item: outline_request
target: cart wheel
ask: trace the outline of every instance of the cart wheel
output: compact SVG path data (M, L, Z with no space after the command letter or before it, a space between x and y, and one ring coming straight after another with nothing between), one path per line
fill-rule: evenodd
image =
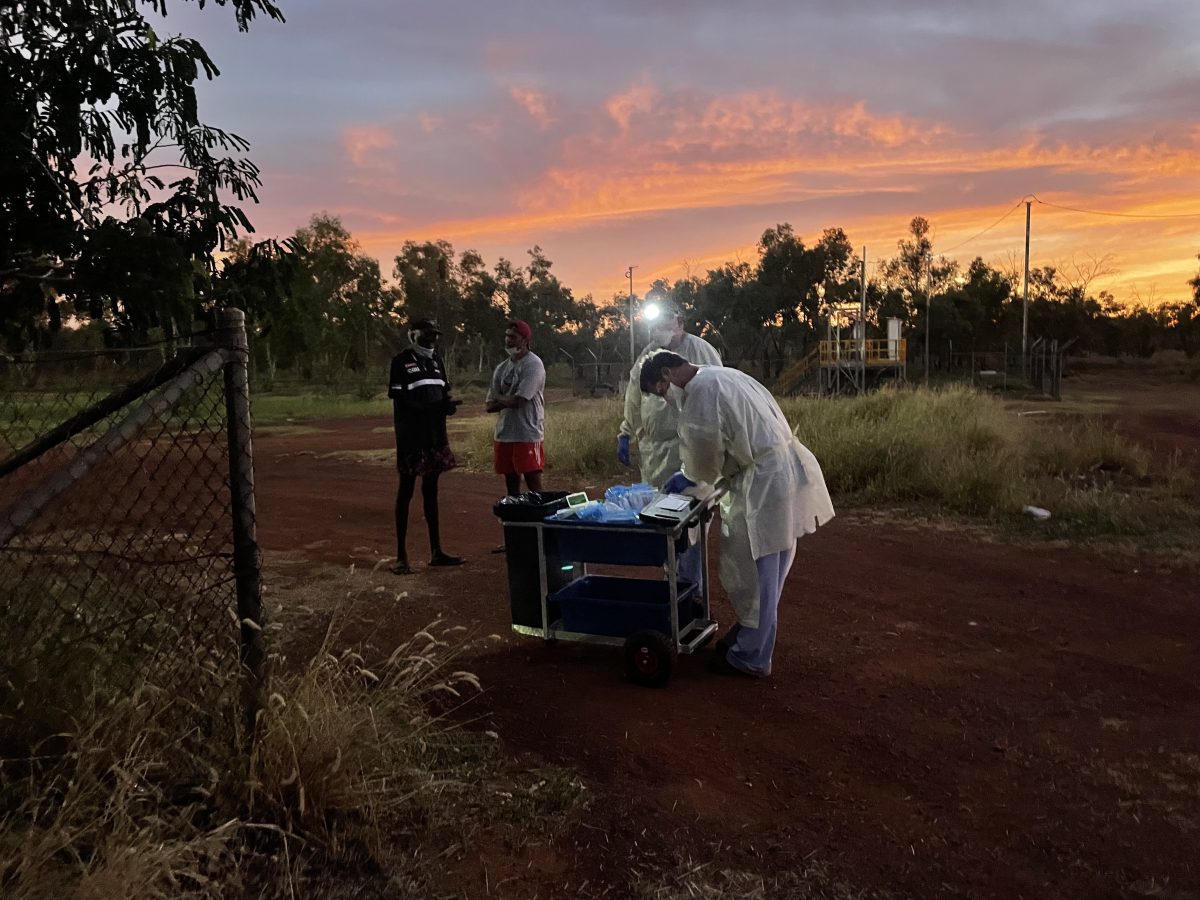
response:
M677 649L673 642L663 633L652 630L637 631L625 641L624 650L627 675L631 681L643 686L652 687L663 687L670 679L677 657Z

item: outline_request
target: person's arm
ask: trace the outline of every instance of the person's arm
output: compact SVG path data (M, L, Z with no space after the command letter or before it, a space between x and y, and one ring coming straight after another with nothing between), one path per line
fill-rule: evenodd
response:
M639 359L631 369L624 401L624 416L619 428L619 434L635 436L640 428L641 424L641 415L642 393L640 389L640 380L641 360Z
M680 447L682 472L693 481L715 484L724 473L726 456L719 399L714 391L698 390L694 393L689 391L684 415L680 423Z
M396 399L402 397L405 389L403 363L402 365L401 355L397 354L391 361L388 384L388 389L387 394L390 399Z
M461 401L453 399L451 395L451 384L449 381L444 359L440 355L436 355L440 373L445 383L443 398L440 409L441 413L447 416L451 416L455 414Z
M515 408L526 402L525 398L515 395L500 395L493 399L488 401L488 412L496 412L506 408Z
M394 409L399 413L407 414L412 413L419 409L418 405L412 402L408 394L408 385L410 380L405 369L406 356L403 352L393 357L390 369L388 388L388 397L393 400Z
M505 408L497 402L498 390L498 368L493 374L485 400L485 410L489 413L496 413Z
M518 384L512 394L504 394L494 393L489 400L497 405L497 411L501 408L514 409L532 400L544 392L545 378L545 370L540 361L535 360L518 369Z

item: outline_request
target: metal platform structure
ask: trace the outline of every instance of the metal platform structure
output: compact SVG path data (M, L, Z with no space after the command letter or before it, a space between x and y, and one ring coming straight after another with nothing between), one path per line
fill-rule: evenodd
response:
M907 379L907 341L901 336L901 324L899 319L887 319L887 338L865 338L859 319L853 317L855 307L830 307L826 339L819 341L817 347L782 372L774 386L779 394L814 393L825 396L862 393L890 384L903 384Z
M854 394L876 389L886 384L901 384L907 380L907 348L905 338L880 339L857 338L822 340L818 348L818 391L822 395Z

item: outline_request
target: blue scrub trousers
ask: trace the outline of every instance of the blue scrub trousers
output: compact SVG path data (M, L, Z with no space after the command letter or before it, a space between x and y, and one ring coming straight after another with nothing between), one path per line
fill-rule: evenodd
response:
M729 663L740 670L759 677L771 674L772 658L777 632L777 611L783 587L796 555L796 544L792 548L755 560L759 585L759 623L757 628L749 628L738 624L731 629L731 644L726 656Z

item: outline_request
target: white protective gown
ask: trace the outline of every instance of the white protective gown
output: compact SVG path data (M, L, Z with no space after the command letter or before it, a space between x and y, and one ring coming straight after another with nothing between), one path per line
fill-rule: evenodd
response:
M759 596L756 560L792 548L799 537L812 532L835 514L818 460L794 435L770 392L749 375L734 369L701 367L683 391L679 428L683 472L693 481L712 484L725 477L728 490L721 502L721 537L720 576L741 625L757 629L759 621Z
M643 363L655 353L668 348L648 347L639 357L632 368L625 398L624 416L619 433L632 435L637 442L640 462L641 480L660 489L670 476L681 470L678 434L678 411L674 405L652 393L643 393L640 389L640 373ZM717 350L701 338L685 332L678 347L670 350L693 364L720 367L723 363Z

